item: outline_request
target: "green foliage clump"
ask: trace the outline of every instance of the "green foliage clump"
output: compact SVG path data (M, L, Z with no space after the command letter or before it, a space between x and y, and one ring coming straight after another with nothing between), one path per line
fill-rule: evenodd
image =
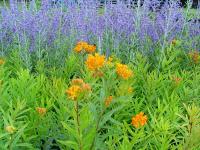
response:
M82 150L105 149L118 149L122 150L143 149L153 150L158 149L166 150L170 149L191 150L195 150L200 148L199 140L200 138L200 103L199 99L200 87L200 68L198 52L184 52L179 46L179 44L170 44L167 48L162 51L158 50L148 57L138 52L127 66L132 70L132 76L126 80L120 77L116 70L116 63L127 62L124 60L121 61L114 56L112 61L106 61L106 66L95 72L88 70L86 63L87 55L74 53L62 56L66 58L62 65L58 65L54 59L51 63L46 59L42 58L40 60L30 59L29 65L19 57L20 53L15 51L5 58L0 58L0 116L1 120L0 125L0 149L4 150L49 149L78 149ZM73 99L70 95L69 89L72 85L72 80L78 78L86 88L89 92ZM144 113L148 120L144 124L137 127L133 121L141 111ZM121 73L126 74L128 70L123 70Z

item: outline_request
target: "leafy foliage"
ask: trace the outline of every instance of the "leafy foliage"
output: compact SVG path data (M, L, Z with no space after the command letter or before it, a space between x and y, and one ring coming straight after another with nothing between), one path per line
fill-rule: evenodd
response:
M200 146L198 141L199 137L199 118L200 114L199 109L199 94L200 90L199 85L200 77L199 62L196 61L196 57L190 57L197 52L186 53L182 51L179 44L171 44L161 53L156 51L154 56L149 57L137 52L134 58L128 65L133 72L133 76L125 80L116 73L116 63L120 63L119 59L113 56L113 60L100 69L103 75L97 77L89 70L84 62L87 58L87 54L66 54L64 64L55 68L56 64L50 66L46 65L46 60L31 61L32 67L26 66L24 61L19 58L19 52L15 51L3 59L0 68L0 116L1 120L0 127L0 145L1 149L77 149L85 150L92 149L122 149L120 150L132 149L198 149ZM92 89L90 93L83 95L77 100L72 100L65 94L65 90L70 87L71 81L76 78L80 78L90 85ZM144 112L148 116L147 124L136 129L131 123L131 118L140 112ZM111 96L109 101L108 96Z

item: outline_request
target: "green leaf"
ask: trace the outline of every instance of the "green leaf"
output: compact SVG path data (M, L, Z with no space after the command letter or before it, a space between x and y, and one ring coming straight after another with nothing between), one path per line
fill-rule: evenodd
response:
M72 141L63 141L59 140L57 141L63 145L68 146L66 147L71 148L77 150L78 148L78 144L76 142Z
M61 122L63 126L74 138L78 139L77 131L69 126L67 123L63 122Z

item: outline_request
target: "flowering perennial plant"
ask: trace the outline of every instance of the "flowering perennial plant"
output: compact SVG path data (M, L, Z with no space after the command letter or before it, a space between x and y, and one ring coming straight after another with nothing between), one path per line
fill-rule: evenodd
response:
M46 108L38 107L36 107L36 110L37 112L40 116L44 116L46 114L47 110Z
M5 127L5 129L8 133L13 134L16 130L16 128L14 126L10 125L9 125Z
M190 52L189 55L192 60L194 63L194 64L198 64L199 63L200 55L199 57L199 52L197 51L193 51L195 52Z
M99 1L83 0L77 0L77 2L69 3L69 0L62 0L62 5L59 6L51 5L52 0L43 0L40 7L37 7L35 0L31 1L30 5L24 4L26 3L16 4L16 1L10 0L10 7L0 8L0 45L1 51L9 51L10 46L17 46L21 49L27 49L32 52L34 51L54 49L59 50L60 45L56 43L65 44L65 41L69 41L70 45L68 49L72 50L76 40L86 41L97 44L100 49L115 51L122 53L121 49L127 53L132 52L130 47L136 47L137 50L147 49L147 51L153 52L158 44L161 49L165 44L175 39L183 40L182 46L199 49L200 22L195 17L191 18L187 18L190 14L190 10L185 13L185 9L180 7L180 2L172 0L166 1L163 5L160 0L144 0L143 5L139 5L133 8L128 7L133 2L123 1L119 1L114 5L106 3L103 8L99 9ZM81 52L83 49L82 45L88 47L84 50L91 53L95 51L96 47L95 45L88 45L84 42L81 42L73 49L77 52ZM194 16L199 16L199 10L198 8ZM107 44L102 44L105 40ZM125 43L127 45L122 47Z
M81 87L77 85L73 85L66 90L66 94L68 95L70 99L75 100L77 100L77 98L80 94L81 90Z
M132 121L131 124L136 128L138 128L145 125L147 122L147 116L143 114L145 113L141 112L135 116L132 117Z
M10 57L5 57L6 63L2 68L0 65L0 116L3 120L0 124L0 149L20 149L19 146L25 146L21 149L37 149L41 147L49 146L49 149L67 149L127 149L140 149L146 144L148 149L178 149L176 148L183 145L189 149L198 149L200 136L198 132L200 128L200 112L199 99L200 63L196 63L198 54L196 51L192 52L190 57L180 50L175 51L179 44L173 46L171 42L168 42L168 49L163 51L164 57L158 64L149 60L157 59L159 55L153 56L151 58L145 57L140 53L137 54L135 59L128 63L131 66L117 62L126 62L113 55L113 59L97 53L83 55L80 53L67 55L65 65L61 66L50 66L41 64L41 61L48 62L42 59L39 63L34 61L32 62L37 64L35 68L25 69L23 61L19 59L17 52L12 53ZM182 106L192 102L194 105ZM180 141L180 143L175 144L171 141ZM180 57L183 61L176 61ZM160 140L165 143L160 145ZM196 64L191 66L191 62ZM132 115L135 112L140 113Z
M91 90L91 86L87 83L86 83L81 79L77 78L79 79L73 79L71 83L71 85L66 91L66 93L71 100L77 100L78 97L82 94L87 93L85 92L90 92Z
M106 98L105 102L105 106L108 107L111 103L113 99L113 96L110 96Z
M173 76L172 80L173 80L176 86L178 86L181 82L183 79L180 77Z
M74 49L75 52L79 53L85 50L87 53L91 53L95 52L96 48L96 46L95 45L91 45L86 42L81 41L79 42L78 42Z
M129 94L133 93L134 89L131 87L128 88L128 92Z
M128 66L123 64L117 63L116 66L116 71L118 75L119 76L123 78L123 79L127 79L131 77L133 75L132 71L128 68Z
M104 66L105 62L105 56L104 55L100 55L97 53L93 54L95 55L89 54L87 59L85 63L87 67L90 71L94 71L98 70Z
M84 81L83 80L79 78L74 78L76 79L72 79L71 84L74 85L80 85L84 84Z
M199 61L200 33L200 23L196 17L200 16L199 7L192 14L190 7L182 9L178 1L168 0L162 3L158 0L138 0L136 6L131 6L132 0L128 1L117 0L117 4L112 4L110 0L106 0L105 4L99 8L99 1L91 0L37 0L37 6L34 0L29 3L17 3L17 0L10 0L10 6L0 7L0 59L0 80L0 149L4 150L33 149L72 149L76 150L111 149L158 149L200 149L199 141L200 137L200 104L199 100L200 82L200 65ZM190 50L195 50L188 55L184 54ZM133 115L134 111L139 113Z

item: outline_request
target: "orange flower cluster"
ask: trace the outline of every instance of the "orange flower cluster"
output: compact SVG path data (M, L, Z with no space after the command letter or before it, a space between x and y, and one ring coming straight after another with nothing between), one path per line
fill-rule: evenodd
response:
M82 79L73 79L71 82L71 87L70 87L66 90L66 94L70 97L69 98L73 100L77 100L78 96L80 96L80 94L86 92L91 91L91 86L83 81Z
M74 49L75 52L80 53L80 52L85 50L86 52L91 53L95 52L96 48L96 46L95 45L91 45L86 42L82 41L81 41L77 43Z
M141 112L140 113L133 117L132 118L132 123L131 124L136 128L138 128L145 125L147 122L147 116L143 114L145 113Z
M86 91L91 91L91 86L89 84L85 83L83 84L82 85L82 91L88 92Z
M5 127L5 129L8 133L13 134L16 130L16 128L14 126L10 125L9 125Z
M182 80L182 78L174 76L172 80L174 81L175 85L179 85Z
M0 65L3 65L5 62L3 59L0 59Z
M96 48L96 45L87 45L87 47L85 49L86 52L91 53L95 52Z
M190 52L189 55L195 64L198 64L199 62L199 52L197 51L193 51L195 52Z
M133 93L133 88L131 87L128 88L128 92L129 94Z
M113 96L110 96L106 98L105 102L105 106L108 107L112 101L113 100Z
M73 85L80 85L84 84L84 81L82 79L78 78L74 79L71 81L72 86Z
M37 110L38 114L42 116L46 114L47 110L46 108L38 107L36 107L36 112Z
M66 92L68 95L70 99L75 100L77 99L78 95L79 95L81 90L80 86L74 85L72 85L68 90L67 88Z
M123 79L127 79L131 77L132 76L132 72L128 67L128 66L123 64L117 63L116 70L116 71L118 75L119 76L123 78Z
M89 55L85 63L88 69L92 71L95 71L103 67L105 63L105 56L104 55L100 55L97 53L96 53L93 55L89 54Z

